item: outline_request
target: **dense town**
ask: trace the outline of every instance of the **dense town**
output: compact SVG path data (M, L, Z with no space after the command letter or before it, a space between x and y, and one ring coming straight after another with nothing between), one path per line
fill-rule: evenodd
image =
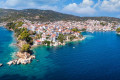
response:
M41 24L42 23L36 23L38 22L32 23L31 21L25 20L24 21L25 23L20 27L22 28L26 28L31 31L36 32L36 34L42 34L39 36L41 37L35 40L34 41L34 45L39 45L43 43L41 42L48 41L53 42L53 43L49 45L53 46L62 45L62 43L59 43L58 39L57 39L59 36L59 34L66 35L65 37L67 38L64 40L69 41L71 41L70 40L71 36L72 35L73 35L72 37L74 37L74 40L71 40L72 41L79 39L77 38L81 39L79 38L83 39L81 34L80 33L80 32L85 31L91 32L98 31L108 31L115 30L115 27L118 26L113 23L108 23L104 21L89 20L82 22L84 21L75 22L77 21L63 21L49 22ZM73 30L76 29L75 31Z

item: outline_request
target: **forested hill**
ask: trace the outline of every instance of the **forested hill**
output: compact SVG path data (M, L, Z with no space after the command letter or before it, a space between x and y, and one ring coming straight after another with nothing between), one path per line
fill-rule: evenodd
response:
M18 20L16 19L21 19L21 18L33 21L40 21L44 22L48 21L52 21L67 20L82 21L90 19L93 20L99 20L108 21L112 22L110 21L115 21L120 22L120 18L108 17L82 17L70 15L57 12L50 10L46 10L32 9L17 10L9 9L2 9L1 7L0 12L0 22L9 21Z

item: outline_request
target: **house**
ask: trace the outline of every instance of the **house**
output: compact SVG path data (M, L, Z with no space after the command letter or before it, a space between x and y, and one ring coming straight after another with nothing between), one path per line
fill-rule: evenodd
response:
M31 25L32 26L28 27L28 30L30 30L34 32L36 28L35 26Z
M57 38L56 40L56 34L52 34L51 36L51 40L52 42L56 42Z
M38 45L42 44L42 41L38 40L35 40L34 45Z
M43 34L42 35L41 41L45 41L46 40L46 36L47 35Z

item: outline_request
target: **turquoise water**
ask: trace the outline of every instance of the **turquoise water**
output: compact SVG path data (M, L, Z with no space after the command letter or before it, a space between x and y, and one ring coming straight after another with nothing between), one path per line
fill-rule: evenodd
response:
M0 63L2 63L5 65L2 67L0 67L0 80L120 80L120 75L119 77L120 71L120 36L116 35L116 33L114 32L107 32L83 33L83 35L87 37L86 38L84 41L77 42L73 42L68 44L64 46L58 47L50 47L40 46L33 49L35 56L36 54L36 58L31 64L25 65L17 65L7 66L6 63L10 60L15 58L15 52L19 51L18 50L18 48L12 44L16 42L14 38L13 37L13 32L9 31L2 27L0 27Z

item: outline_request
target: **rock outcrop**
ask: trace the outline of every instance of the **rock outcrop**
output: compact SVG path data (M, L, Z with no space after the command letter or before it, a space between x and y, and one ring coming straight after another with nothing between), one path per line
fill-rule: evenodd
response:
M13 65L18 64L26 64L31 63L32 60L35 59L35 55L30 55L30 53L25 52L21 53L23 52L17 52L16 56L19 58L8 62L7 64L10 65L15 64Z
M31 63L32 60L36 58L34 57L36 56L32 55L29 57L25 58L21 58L10 61L7 63L9 66L13 64L15 65L16 64L27 64Z

